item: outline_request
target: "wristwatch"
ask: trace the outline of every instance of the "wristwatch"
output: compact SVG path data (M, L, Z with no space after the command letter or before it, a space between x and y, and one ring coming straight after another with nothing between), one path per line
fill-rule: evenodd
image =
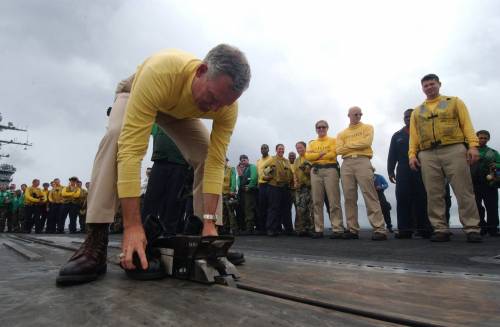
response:
M206 220L214 222L214 223L217 222L217 215L213 214L204 214L203 217L204 222Z

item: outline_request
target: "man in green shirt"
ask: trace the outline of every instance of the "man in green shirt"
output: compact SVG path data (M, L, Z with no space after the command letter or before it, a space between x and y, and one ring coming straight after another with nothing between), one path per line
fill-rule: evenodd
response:
M476 133L479 140L479 161L471 167L472 178L475 196L480 218L481 235L499 236L498 229L499 224L498 203L498 192L497 185L493 185L497 172L500 172L500 156L497 151L487 146L487 144L490 139L490 133L485 130L481 130ZM485 212L487 218L485 221Z
M258 178L257 169L255 165L250 163L247 155L243 154L239 156L240 162L236 169L238 177L238 195L241 215L243 219L240 219L241 227L240 225L241 231L240 235L253 235L255 231L255 220Z
M1 185L0 188L0 233L3 233L5 229L6 222L11 221L10 217L11 211L9 210L11 205L13 196L9 189L8 190L6 185ZM6 224L8 225L7 232L12 232L10 224Z
M186 179L189 169L189 165L172 139L156 124L152 127L153 145L153 152L151 160L154 162L150 174L144 197L144 206L142 212L143 223L149 216L158 217L164 230L163 233L169 235L175 235L180 221L184 213L182 202L180 196L182 187ZM153 240L148 239L148 244ZM152 235L146 235L149 239Z

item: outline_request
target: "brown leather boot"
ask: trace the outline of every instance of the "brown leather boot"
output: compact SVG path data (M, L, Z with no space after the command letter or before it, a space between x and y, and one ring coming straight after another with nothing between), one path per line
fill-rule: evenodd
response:
M84 283L92 281L97 279L99 275L106 273L107 267L108 224L87 224L86 229L87 235L85 241L64 266L60 269L59 274L56 280L56 284L62 286Z

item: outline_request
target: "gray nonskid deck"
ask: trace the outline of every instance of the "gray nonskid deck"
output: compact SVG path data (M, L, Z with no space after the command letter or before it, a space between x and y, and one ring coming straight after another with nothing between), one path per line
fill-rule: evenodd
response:
M239 283L328 304L356 308L403 317L437 325L475 325L494 326L499 323L496 313L500 310L500 278L497 264L473 261L469 258L494 256L500 245L500 239L487 239L484 244L466 244L458 235L453 241L455 254L462 257L450 262L440 259L439 248L420 263L415 259L408 264L401 252L413 251L415 256L422 256L417 250L421 248L428 252L428 240L391 241L377 243L365 240L355 241L314 240L295 237L239 237L234 248L246 251L247 263L239 268L242 278ZM152 325L213 326L234 325L257 326L388 326L389 322L367 318L248 291L216 285L208 286L187 281L168 279L151 282L138 282L127 279L121 269L115 264L108 265L108 273L104 278L89 284L65 288L55 287L55 279L59 267L72 255L70 251L42 244L18 241L20 245L42 257L41 262L30 261L2 246L0 252L4 264L0 266L0 311L3 326L69 326L123 326ZM77 247L84 235L29 235L39 239L69 248ZM112 235L109 262L115 262L121 235ZM467 314L467 303L475 303L474 314ZM0 241L17 242L6 234L0 236ZM394 250L390 249L401 242L410 242ZM370 247L366 252L360 251L360 247ZM393 255L388 257L387 251L393 251ZM380 261L380 257L392 259Z

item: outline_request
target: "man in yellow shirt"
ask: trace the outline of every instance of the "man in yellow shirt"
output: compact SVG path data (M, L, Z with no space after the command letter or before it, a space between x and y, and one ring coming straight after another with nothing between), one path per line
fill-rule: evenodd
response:
M86 188L85 190L83 187L82 181L77 181L77 185L80 190L80 195L78 199L78 216L79 232L84 234L85 230L86 218L86 212L87 200L88 190L90 183L88 182L85 184Z
M289 161L284 156L285 146L279 143L276 147L276 153L264 168L264 179L268 181L268 204L266 228L268 236L278 236L282 231L287 235L293 235L293 226L291 220L291 214L289 205L290 199L289 187L293 182L293 177Z
M292 206L295 207L295 212L297 213L296 191L296 187L295 183L293 182L292 182L290 186L290 199L289 203L290 211L290 218L291 216L291 212ZM293 179L295 182L295 168L294 164L296 160L297 156L295 152L292 151L288 153L288 158L290 165L292 173Z
M310 175L311 171L311 163L305 159L306 147L306 142L300 141L296 143L296 149L299 156L294 162L292 167L294 179L296 211L295 224L294 224L297 235L301 237L310 236L314 232L313 217L313 204L311 194L311 179Z
M172 139L194 171L193 195L194 199L194 214L203 220L202 236L217 235L216 221L221 224L222 202L221 197L226 153L238 114L237 100L248 87L250 79L250 67L243 53L235 47L223 44L211 49L203 61L188 53L178 50L168 50L157 53L148 58L138 68L135 74L120 83L117 88L115 102L110 113L108 129L99 147L91 176L91 188L88 195L87 218L87 239L60 272L56 282L60 284L69 284L94 280L106 270L106 253L108 238L108 224L112 223L119 200L122 206L124 230L122 246L121 266L128 270L148 269L148 260L145 253L147 243L139 209L140 183L140 164L147 150L150 132L155 121ZM205 127L200 118L213 120L211 134ZM141 264L136 266L133 261L134 252L138 255Z
M262 157L258 159L256 164L257 168L258 176L258 213L256 221L256 233L263 235L266 233L267 214L268 206L268 181L264 179L264 169L268 164L272 158L269 154L269 146L266 144L261 144L261 153Z
M482 238L479 232L479 216L473 191L473 187L469 165L473 164L478 161L479 157L478 147L479 143L470 119L467 108L461 99L454 97L444 96L439 93L441 84L437 75L433 74L428 74L421 79L422 90L426 95L427 99L412 112L410 125L409 158L409 165L415 171L420 167L424 184L427 194L427 207L429 219L434 229L431 241L438 242L447 242L450 238L447 222L445 216L445 186L446 179L451 184L458 202L459 216L468 242L481 242Z
M39 186L41 181L38 179L33 179L31 187L27 187L24 193L24 233L31 233L34 223L38 221L41 213L41 205L44 201L44 195L42 191Z
M43 187L42 192L43 195L42 200L39 205L40 205L40 213L38 217L37 216L38 220L35 221L35 233L39 234L43 232L47 221L48 213L48 205L49 183L43 183L42 186Z
M344 234L344 238L349 239L357 239L359 231L358 212L357 202L358 196L358 184L362 192L367 212L368 219L373 228L372 240L376 241L387 240L386 231L384 225L384 221L377 193L373 182L374 172L370 159L373 157L372 145L373 139L373 126L361 122L362 112L359 107L353 107L349 109L348 116L350 120L350 126L338 134L337 139L336 150L337 154L342 156L343 160L341 167L341 180L344 196L345 210L346 214L348 231Z
M49 212L46 231L49 233L56 233L56 227L58 223L59 217L61 213L61 209L63 204L62 191L62 187L60 183L60 178L55 178L51 184L52 188L49 192L48 198L49 202Z
M69 178L69 182L68 186L62 188L61 194L63 199L63 204L61 208L60 213L57 230L58 233L64 233L64 229L67 216L69 215L70 220L69 225L69 233L77 233L77 227L76 227L79 208L79 201L81 190L78 186L78 178L74 176Z

